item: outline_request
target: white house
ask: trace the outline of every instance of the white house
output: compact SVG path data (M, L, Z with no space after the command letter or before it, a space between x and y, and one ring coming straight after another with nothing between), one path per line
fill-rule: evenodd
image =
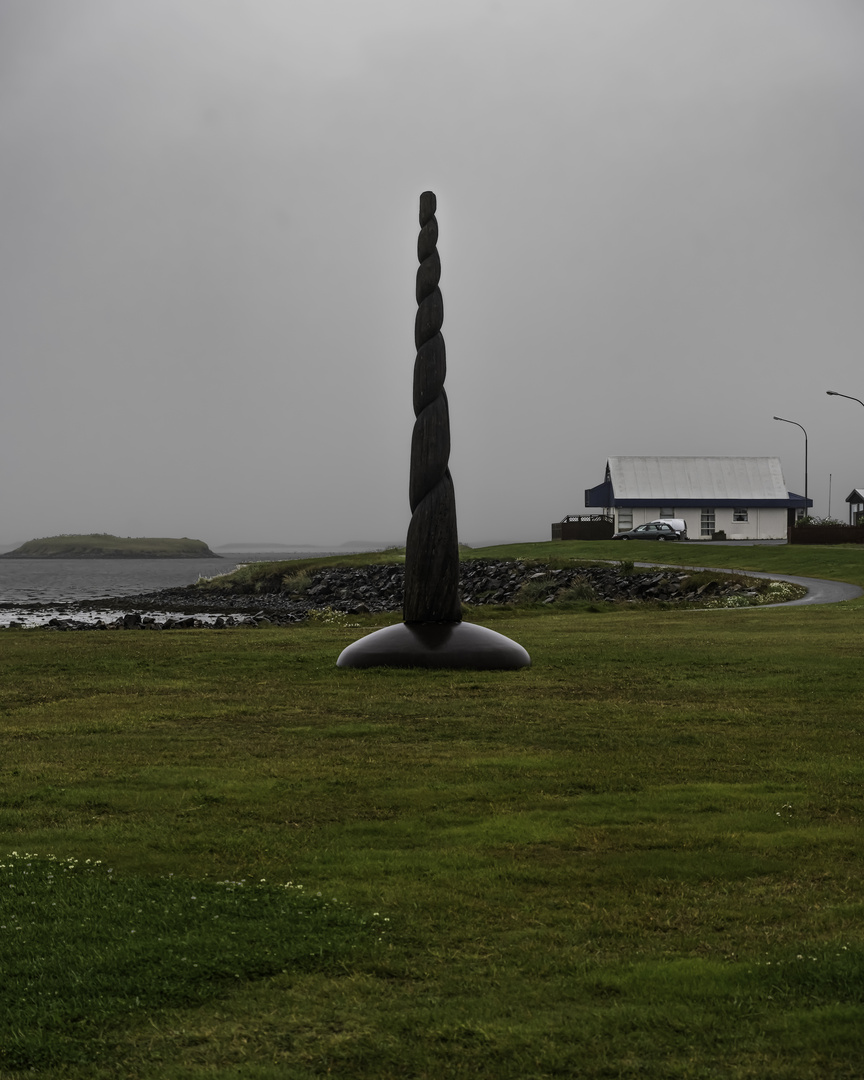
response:
M804 512L813 502L787 490L779 457L610 457L607 463L604 483L585 491L585 507L602 507L614 517L615 531L621 531L658 518L684 518L690 539L711 539L715 533L723 532L728 539L783 539L797 512Z

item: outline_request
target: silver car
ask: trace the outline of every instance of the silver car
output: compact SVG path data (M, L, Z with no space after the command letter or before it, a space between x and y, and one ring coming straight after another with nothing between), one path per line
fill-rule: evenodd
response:
M621 540L642 540L677 541L681 539L681 533L674 528L669 522L659 520L650 522L629 530L615 533L612 539Z

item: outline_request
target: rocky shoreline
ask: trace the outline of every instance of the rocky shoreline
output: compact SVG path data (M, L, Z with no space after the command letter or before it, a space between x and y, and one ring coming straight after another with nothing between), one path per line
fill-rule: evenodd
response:
M53 615L39 623L45 629L64 630L177 629L203 627L218 629L235 626L293 625L323 611L353 615L401 611L404 571L398 563L350 568L336 567L310 571L292 590L260 592L195 585L123 597L51 607ZM627 603L644 602L675 602L697 606L744 606L766 602L765 585L759 579L703 573L677 568L637 569L626 563L560 568L529 563L478 559L463 561L460 566L460 587L463 604L471 606L534 603L548 606L575 601ZM9 626L27 625L14 619Z

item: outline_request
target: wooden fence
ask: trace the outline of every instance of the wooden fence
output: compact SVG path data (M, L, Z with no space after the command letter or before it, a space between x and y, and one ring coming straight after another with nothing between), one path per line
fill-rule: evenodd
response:
M600 540L611 539L614 532L614 519L607 515L568 515L561 522L551 523L551 540Z
M832 525L808 525L802 526L790 527L787 532L788 544L864 544L864 526Z

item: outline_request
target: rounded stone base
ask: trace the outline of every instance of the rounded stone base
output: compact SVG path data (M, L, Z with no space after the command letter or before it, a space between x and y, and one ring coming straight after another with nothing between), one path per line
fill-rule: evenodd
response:
M530 666L530 656L523 647L505 636L482 626L469 623L403 623L372 632L349 646L338 656L337 667L362 668L379 666L489 670L493 669L512 670Z

